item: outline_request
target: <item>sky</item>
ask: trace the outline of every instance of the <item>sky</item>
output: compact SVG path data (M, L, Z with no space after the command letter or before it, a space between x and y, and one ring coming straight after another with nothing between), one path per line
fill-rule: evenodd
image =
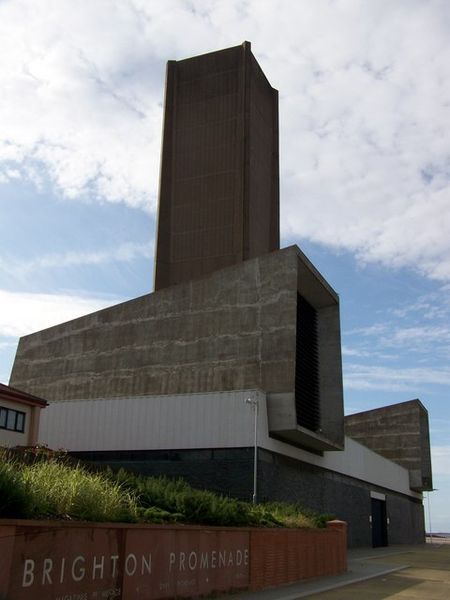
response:
M180 59L250 41L256 57L272 85L279 90L280 130L281 246L297 243L340 295L346 414L419 397L429 411L435 493L431 494L431 523L433 531L450 531L450 81L450 2L444 0L137 0L0 0L0 381L8 383L18 337L152 291L165 67L167 59Z

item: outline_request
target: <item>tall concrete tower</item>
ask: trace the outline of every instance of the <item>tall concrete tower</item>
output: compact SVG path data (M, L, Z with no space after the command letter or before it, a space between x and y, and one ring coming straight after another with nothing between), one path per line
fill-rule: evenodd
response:
M278 144L278 92L272 88L251 52L251 43L245 42L239 46L180 61L169 61L167 66L165 110L159 201L158 232L155 275L155 290L200 277L218 269L279 249L279 167Z

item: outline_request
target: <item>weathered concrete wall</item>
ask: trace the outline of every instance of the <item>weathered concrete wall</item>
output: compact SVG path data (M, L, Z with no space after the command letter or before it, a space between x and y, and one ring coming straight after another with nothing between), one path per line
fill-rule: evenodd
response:
M409 401L351 415L345 417L345 431L348 436L358 441L376 452L409 470L411 488L418 491L432 490L432 474L429 435L428 414L426 409L418 399Z
M308 401L302 397L301 390L294 387L289 393L269 393L268 402L270 429L273 435L301 446L319 451L343 448L344 440L343 418L344 414L340 330L339 300L338 296L303 253L297 248L297 292L316 310L317 322L317 338L320 417L318 428L314 431L301 426L299 416L303 406L308 410ZM302 336L301 326L297 326L296 334L301 344Z
M337 296L297 247L293 246L216 272L205 278L163 289L151 294L26 337L20 341L11 379L16 386L54 401L123 398L141 395L182 394L247 389L263 389L270 397L270 430L274 435L320 452L326 449L343 449L343 402L339 326L339 305ZM321 417L318 432L299 427L296 411L296 340L301 334L297 328L297 291L317 309L319 324L318 336Z
M147 394L184 393L256 388L277 391L292 391L294 387L297 268L297 251L295 246L218 271L206 278L165 289L22 338L19 344L10 384L50 400L101 398Z

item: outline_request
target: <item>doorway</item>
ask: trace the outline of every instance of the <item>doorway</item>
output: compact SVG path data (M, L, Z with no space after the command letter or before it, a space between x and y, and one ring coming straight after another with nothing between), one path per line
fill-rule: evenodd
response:
M387 518L386 511L386 502L387 501L371 497L371 513L372 517L371 521L372 525L372 543L373 547L382 547L388 545Z

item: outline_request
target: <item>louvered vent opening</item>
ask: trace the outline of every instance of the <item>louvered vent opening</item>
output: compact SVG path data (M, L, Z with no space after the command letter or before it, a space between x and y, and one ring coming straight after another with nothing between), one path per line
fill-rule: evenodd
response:
M317 323L317 311L298 293L297 300L296 358L295 389L297 424L312 431L318 431L320 424L319 381L319 369Z

